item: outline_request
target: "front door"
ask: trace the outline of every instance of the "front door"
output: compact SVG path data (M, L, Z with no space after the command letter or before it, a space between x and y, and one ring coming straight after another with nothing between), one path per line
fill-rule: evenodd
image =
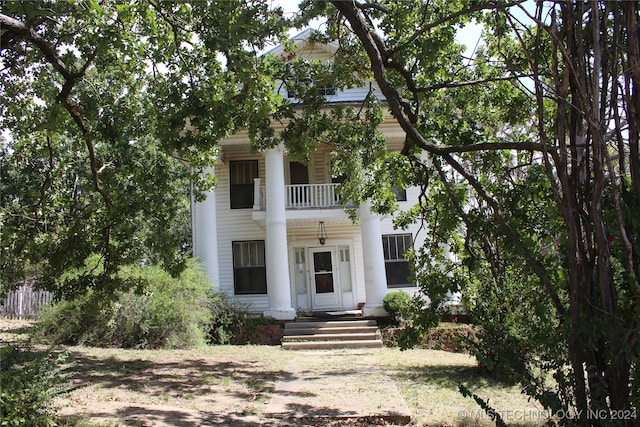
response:
M333 309L340 308L340 293L339 278L335 268L335 250L322 248L310 248L310 262L312 302L313 309Z

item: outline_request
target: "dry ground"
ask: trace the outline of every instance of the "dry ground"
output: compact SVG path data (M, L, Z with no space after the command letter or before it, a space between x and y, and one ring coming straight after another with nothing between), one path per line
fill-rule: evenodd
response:
M67 372L76 389L57 401L61 414L81 426L108 426L123 425L146 426L195 426L212 425L261 426L293 425L280 420L270 420L261 415L268 403L277 380L288 374L285 369L296 353L271 346L213 346L188 350L129 350L68 347ZM383 349L375 354L376 360L394 382L414 415L414 425L445 426L493 426L489 419L474 416L480 412L474 402L461 396L457 390L457 383L461 380L478 395L487 397L496 408L503 411L520 410L535 414L539 409L513 388L507 388L478 376L473 359L464 355L426 350L399 351L394 349ZM30 323L22 321L0 320L0 347L7 342L22 341ZM310 419L301 421L306 425L374 425L385 424L377 420L359 421L321 421ZM544 420L514 419L508 420L510 424L535 426L542 425Z

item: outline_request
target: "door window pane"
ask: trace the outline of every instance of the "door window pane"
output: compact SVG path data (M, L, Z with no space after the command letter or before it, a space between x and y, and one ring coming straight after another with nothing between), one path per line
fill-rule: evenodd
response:
M314 265L314 274L316 290L316 293L330 293L334 291L333 270L332 266L331 251L325 252L317 252L313 253Z
M316 252L312 255L314 255L314 272L321 272L332 271L331 252Z
M316 288L316 293L330 293L334 292L333 273L323 273L321 274L316 274L315 278Z

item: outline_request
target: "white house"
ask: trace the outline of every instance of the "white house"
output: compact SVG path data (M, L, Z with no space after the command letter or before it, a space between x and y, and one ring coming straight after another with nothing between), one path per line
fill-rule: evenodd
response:
M418 224L406 230L394 230L392 219L370 212L368 203L358 207L359 221L355 225L338 203L336 193L337 182L333 182L330 167L330 147L318 146L308 165L290 160L282 147L252 154L247 136L240 133L220 142L221 156L216 166L210 172L218 178L218 185L203 202L193 204L193 252L203 263L210 280L220 289L228 293L233 300L248 306L250 311L283 320L294 319L297 312L340 311L362 308L364 317L385 316L382 300L388 292L401 289L412 293L417 289L409 280L409 269L403 253L414 245L421 245L424 238L418 234ZM329 60L337 46L308 43L309 30L293 38L297 48L296 54ZM385 136L388 150L401 150L405 135L395 120L388 114L380 129ZM343 102L362 102L370 89L366 87L326 93L327 105ZM407 208L417 201L418 188L407 188L400 208ZM269 53L277 55L283 52L279 46ZM283 97L288 97L285 88L279 88Z

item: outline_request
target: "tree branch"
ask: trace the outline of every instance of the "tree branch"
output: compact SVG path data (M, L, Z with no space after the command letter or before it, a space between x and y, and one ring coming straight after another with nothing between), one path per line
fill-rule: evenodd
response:
M331 0L332 4L343 14L360 40L369 58L374 76L393 114L409 139L419 147L432 154L439 156L466 180L476 192L492 209L495 218L533 272L539 277L548 292L559 318L563 318L565 311L564 307L544 266L535 259L517 233L509 224L496 201L485 190L482 185L453 158L448 151L450 147L445 148L429 143L415 127L406 113L405 107L402 103L400 95L390 82L386 73L384 55L379 48L382 43L374 28L368 24L363 12L355 6L355 2L345 2L337 0Z
M415 32L404 43L388 52L391 57L407 46L412 44L415 40L429 31L455 18L469 14L472 12L476 12L484 10L501 9L517 5L526 1L527 0L521 0L505 3L501 3L498 1L491 0L486 3L481 4L460 10L449 15L444 16L437 20L426 25Z
M83 136L89 155L90 165L93 181L95 191L101 195L107 208L112 208L112 203L107 193L100 187L99 175L95 153L94 145L90 137L88 129L84 123L81 114L81 106L69 102L69 97L75 85L80 78L84 76L88 68L96 57L98 52L96 48L85 62L79 72L73 72L66 66L53 47L48 44L34 29L29 27L24 23L6 15L0 13L0 28L7 29L14 34L24 39L32 42L40 51L48 62L61 74L65 81L63 86L56 99L68 112L81 132Z
M461 82L457 82L453 81L449 82L444 82L436 84L421 88L416 88L416 93L424 93L429 92L435 90L447 88L454 88L470 86L493 82L513 80L526 77L530 78L534 76L531 74L525 74L521 75L504 76L491 78L473 80Z
M27 27L24 23L6 15L0 13L0 28L7 29L12 33L23 38L31 41L43 54L46 60L67 80L71 79L73 77L73 73L69 70L55 51L34 29Z

